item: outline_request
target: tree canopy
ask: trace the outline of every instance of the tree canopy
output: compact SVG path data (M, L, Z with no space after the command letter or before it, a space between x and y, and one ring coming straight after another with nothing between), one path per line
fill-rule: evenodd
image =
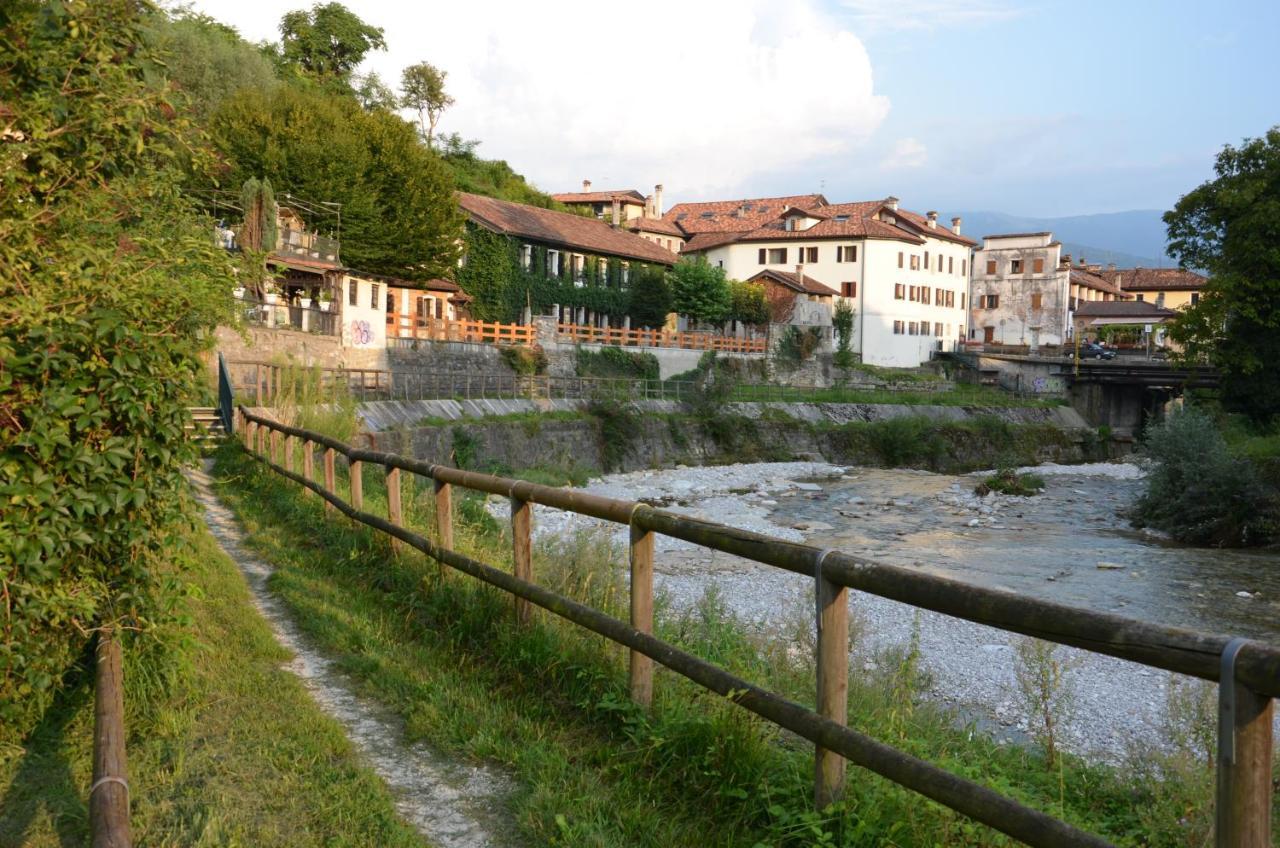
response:
M445 91L445 81L447 73L426 62L421 62L405 68L402 72L401 91L401 105L416 111L419 117L420 131L428 146L432 146L436 127L443 110L454 103L454 99Z
M732 296L723 267L711 266L703 256L682 258L673 268L670 275L673 309L695 320L713 323L725 321L732 311Z
M353 71L371 50L386 50L383 29L369 25L340 3L314 4L310 11L297 10L286 13L280 22L281 42L279 56L283 63L293 65L321 82L347 83Z
M1216 177L1186 194L1164 218L1170 241L1169 251L1183 266L1206 270L1210 278L1200 302L1175 319L1172 335L1192 357L1207 357L1222 373L1222 404L1230 411L1241 412L1257 420L1273 419L1280 411L1280 316L1280 195L1280 125L1259 138L1247 139L1238 147L1225 146L1215 162Z

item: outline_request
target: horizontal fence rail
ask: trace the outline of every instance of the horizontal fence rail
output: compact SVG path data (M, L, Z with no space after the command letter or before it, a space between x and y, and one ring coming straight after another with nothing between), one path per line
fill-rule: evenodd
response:
M331 311L313 306L304 306L282 301L268 302L248 296L236 298L238 312L246 323L262 326L296 330L335 337L340 334L340 316L337 311Z
M767 349L767 339L763 337L739 337L696 332L674 332L663 330L631 329L602 327L561 323L557 325L557 334L561 339L577 343L587 343L626 347L651 347L717 351L740 353L764 353Z
M842 757L1031 846L1100 846L1108 843L1037 810L846 727L848 657L847 628L838 627L840 607L847 607L846 589L855 589L970 621L1221 683L1223 724L1220 741L1217 846L1269 845L1271 793L1272 698L1280 696L1280 648L1259 642L1206 634L1079 609L880 563L836 551L823 550L661 510L645 504L503 478L352 447L318 433L286 425L240 407L245 448L274 471L303 486L338 511L448 565L631 649L632 698L647 706L651 685L649 659L816 744L815 798L821 803L838 797L844 782ZM810 711L651 636L651 599L634 595L651 589L652 536L659 533L813 578L821 607L818 637L818 711ZM632 618L630 625L537 585L527 555L531 525L527 506L531 503L631 526L632 546ZM361 511L307 473L294 474L290 451L282 468L267 432L302 441L305 462L317 447L346 457L353 466L382 465L399 494L399 473L405 472L433 480L437 500L437 542L403 526L397 496L386 518ZM450 492L453 485L511 498L515 573L510 574L450 550L452 527ZM518 621L528 621L527 607L517 605Z

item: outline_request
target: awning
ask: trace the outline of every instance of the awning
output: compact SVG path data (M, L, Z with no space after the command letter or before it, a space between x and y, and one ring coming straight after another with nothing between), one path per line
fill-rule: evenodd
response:
M1141 317L1102 317L1093 319L1088 325L1092 326L1121 325L1131 325L1162 324L1167 320L1165 317L1149 316L1143 316Z

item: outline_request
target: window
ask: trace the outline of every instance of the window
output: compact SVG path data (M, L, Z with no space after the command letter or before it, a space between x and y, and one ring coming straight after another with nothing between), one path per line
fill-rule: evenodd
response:
M836 262L857 262L857 246L849 245L851 246L837 246L837 253Z
M934 335L939 338L943 336L943 324L940 322L935 322L934 327Z
M521 249L521 260L522 268L526 270L530 269L532 261L532 245L523 245Z
M896 335L902 335L904 327L904 322L900 320L895 320L893 323L893 333Z
M798 249L797 261L804 263L818 263L818 247L802 247Z
M1136 300L1139 302L1144 302L1145 298L1144 294L1140 293L1136 295Z
M765 248L760 248L758 251L758 264L762 265L766 264L767 260L767 252Z
M354 306L358 306L358 282L353 279L348 281L348 293L349 305Z
M1044 273L1045 261L1043 258L1037 258L1033 260L1033 273L1040 274Z
M947 262L947 274L954 274L954 257L948 257Z
M930 287L921 287L920 296L920 302L926 305L930 305L931 301L931 293L932 291Z
M919 293L919 287L915 286L909 286L909 295L908 299L912 302L918 302Z
M910 270L920 270L920 256L913 254L910 260Z
M443 314L444 298L433 298L435 311L434 312L436 320L443 320Z
M768 260L768 264L787 264L787 248L775 248L768 250L767 254Z
M900 283L895 285L894 298L897 300L901 300L905 299L905 285Z
M930 266L930 259L929 252L925 251L923 255L923 266L925 270L929 270Z
M898 268L902 269L904 266L904 254L901 250L898 254Z
M843 297L850 298L856 297L857 293L856 282L841 282L841 293Z
M986 296L986 308L991 309L996 309L999 305L999 294L990 294Z
M988 275L996 275L996 264L995 260L987 260L986 273Z
M960 308L963 309L965 308L965 301L966 295L963 293L961 293L960 298Z
M379 292L380 286L376 282L371 285L371 296L370 307L376 310L379 308Z
M1034 311L1038 311L1042 309L1042 293L1033 293L1031 296L1031 309Z
M962 259L961 268L961 275L963 276L967 274L967 260Z
M1013 274L1019 274L1023 273L1024 264L1022 259L1012 259L1010 271Z
M1193 306L1199 303L1200 296L1198 292L1193 292L1190 296L1190 302Z
M389 313L393 313L396 311L395 306L395 295L389 287L387 294L386 301L386 311Z

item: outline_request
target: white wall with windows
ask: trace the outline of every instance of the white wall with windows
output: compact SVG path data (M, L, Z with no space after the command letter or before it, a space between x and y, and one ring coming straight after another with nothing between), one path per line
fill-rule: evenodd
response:
M341 282L341 333L344 346L360 348L386 348L386 299L388 288L386 283L360 277L351 273L344 273Z

